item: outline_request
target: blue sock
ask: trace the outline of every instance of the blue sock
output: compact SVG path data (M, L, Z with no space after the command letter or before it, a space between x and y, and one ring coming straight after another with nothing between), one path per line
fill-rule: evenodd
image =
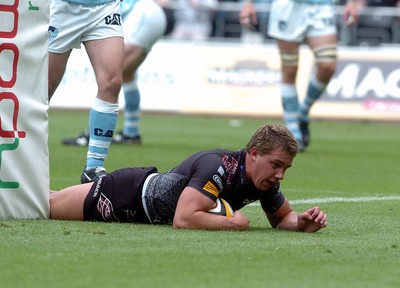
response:
M300 119L306 122L310 121L309 120L308 115L311 107L317 99L321 96L327 85L318 80L315 75L314 75L311 80L308 87L306 97L305 97L300 105Z
M295 85L289 84L281 84L281 93L283 109L283 118L286 126L293 135L296 140L300 141L302 138L302 136L299 125L299 106L297 93Z
M86 168L97 167L104 167L104 163L106 156L107 158L109 148L115 128L118 114L118 103L112 103L106 102L96 98L94 103L90 111L89 116L89 128L90 138L87 156Z
M124 125L123 132L124 136L133 137L137 137L140 133L140 126L139 128L140 120L140 92L138 88L137 84L134 79L132 82L126 83L122 86L125 98L124 121Z

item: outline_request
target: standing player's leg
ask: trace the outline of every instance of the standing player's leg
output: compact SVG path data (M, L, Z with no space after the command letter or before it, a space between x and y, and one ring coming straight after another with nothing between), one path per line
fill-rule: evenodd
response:
M309 83L305 97L300 105L300 126L303 136L303 141L306 146L308 145L310 140L309 125L309 112L312 106L320 97L325 90L336 69L336 60L337 56L336 47L336 36L331 34L330 36L316 37L308 39L309 46L313 50L316 61L317 68L316 73L312 75Z
M308 146L310 138L309 131L309 111L312 106L323 93L334 73L336 68L337 52L337 35L336 18L334 6L330 4L320 4L315 6L316 12L309 20L309 24L310 26L307 32L306 41L314 54L316 62L316 73L312 75L308 86L307 93L303 101L300 105L300 126L302 131L304 144Z
M83 183L92 181L106 173L104 166L104 162L108 152L115 128L118 114L118 97L122 81L122 73L124 49L123 37L111 37L103 39L88 41L84 43L96 76L96 80L98 87L98 93L89 115L89 128L90 138L85 169L82 174L81 181Z
M64 53L55 53L49 52L48 65L48 96L49 100L50 100L60 83L63 77L66 67L68 59L72 50L70 50Z
M137 84L136 77L136 72L139 66L142 64L146 57L146 52L144 48L138 45L126 43L125 46L125 53L123 73L123 85L122 85L125 102L124 115L124 123L123 130L114 136L113 141L115 143L140 144L141 143L140 128L140 91Z
M123 72L123 89L125 101L124 118L124 125L123 130L114 136L113 143L141 144L140 125L140 105L141 97L136 78L137 70L147 57L156 41L164 35L167 24L166 16L162 8L155 1L149 1L141 0L135 3L134 9L129 9L123 20L123 27L125 39L125 50Z
M281 95L283 110L283 117L285 124L298 142L298 151L305 151L299 123L299 106L298 93L296 85L296 79L298 71L299 59L299 48L301 43L303 43L308 27L308 21L309 13L308 4L295 1L273 1L271 4L270 18L268 24L268 35L277 40L277 43L281 59L281 70L282 74L281 85Z
M281 95L283 110L283 117L285 124L298 142L299 151L303 151L304 147L299 122L299 106L298 95L296 87L296 80L298 68L299 54L299 49L300 43L277 40L277 42L281 58L281 70L282 74L281 89Z

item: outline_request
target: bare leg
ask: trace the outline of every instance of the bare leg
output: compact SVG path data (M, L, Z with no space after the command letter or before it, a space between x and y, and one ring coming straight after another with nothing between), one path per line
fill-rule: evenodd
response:
M97 98L110 103L117 103L122 81L122 75L124 56L124 45L123 38L119 37L113 37L104 39L88 41L84 43L87 52L95 73L98 87L98 93Z
M49 73L48 80L48 94L49 100L50 100L60 83L65 72L66 67L68 59L72 50L70 50L64 53L55 53L49 52L49 63L48 70L49 68L48 75Z
M143 62L145 59L147 55L144 48L140 46L127 43L125 45L125 53L123 67L123 83L125 83L134 80L134 76L138 68Z
M327 85L336 70L336 57L328 59L323 60L317 58L317 72L316 76L319 81ZM328 35L330 36L319 37L315 37L307 39L308 44L310 48L314 51L320 47L336 45L337 41L336 35Z
M123 37L113 37L104 39L88 41L84 43L96 76L96 80L98 87L97 98L89 112L89 143L85 171L81 178L81 182L88 182L89 178L95 179L101 175L100 173L104 173L104 163L108 153L118 116L118 98L122 80L122 74L124 46ZM86 171L94 170L94 173L88 177ZM101 168L98 175L95 169L95 167Z
M298 93L296 85L296 80L298 68L298 51L300 43L277 40L277 42L281 56L281 60L282 81L280 89L283 111L283 119L287 127L299 143L299 151L304 151L304 146L302 142L302 134L299 125L298 116L299 106Z
M50 191L50 219L69 220L83 220L83 207L84 201L93 183L87 183L85 184L77 185L68 187L58 192Z

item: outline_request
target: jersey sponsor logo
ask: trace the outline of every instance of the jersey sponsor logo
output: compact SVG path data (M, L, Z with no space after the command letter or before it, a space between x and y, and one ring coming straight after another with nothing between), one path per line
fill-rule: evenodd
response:
M208 181L203 187L204 190L208 192L217 197L218 197L219 193L218 189L217 188L212 182Z
M116 219L121 222L134 222L134 216L136 215L136 211L135 210L123 209L115 212L116 215L114 215L115 219Z
M100 177L97 182L96 185L95 189L93 193L93 196L94 198L97 197L98 191L99 193L100 186L102 182L103 177Z
M108 25L116 25L121 26L121 15L117 13L115 13L111 15L105 17L105 23Z
M213 175L213 179L218 186L220 191L224 190L223 189L223 184L221 178L217 175Z
M336 20L335 17L324 17L326 18L321 18L320 20L323 25L327 27L328 27L332 26L336 24Z
M247 206L245 205L247 205L256 201L257 200L249 199L245 199L244 201L243 199L243 203L242 201L243 205Z

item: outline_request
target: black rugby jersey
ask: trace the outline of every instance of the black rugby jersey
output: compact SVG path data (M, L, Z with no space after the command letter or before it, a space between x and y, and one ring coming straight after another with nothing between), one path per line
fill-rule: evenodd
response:
M244 150L234 151L223 149L216 149L196 153L189 157L176 167L168 172L156 175L150 179L143 196L145 205L146 212L152 223L168 224L172 223L177 203L180 195L185 187L191 187L199 191L211 199L215 201L217 197L225 199L232 207L234 211L238 210L246 205L258 200L266 211L273 213L284 203L285 198L281 192L279 183L266 191L260 191L251 183L246 179L245 170L245 154Z

